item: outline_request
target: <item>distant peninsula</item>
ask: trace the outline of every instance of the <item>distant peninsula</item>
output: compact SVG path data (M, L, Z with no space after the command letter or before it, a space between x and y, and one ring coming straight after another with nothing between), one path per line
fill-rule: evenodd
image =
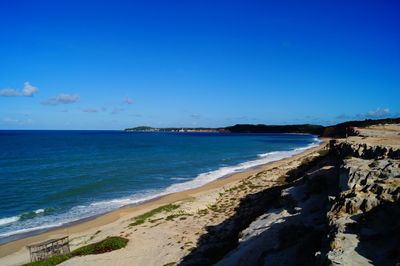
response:
M168 128L158 128L146 126L142 126L130 128L127 128L123 131L130 132L199 132L232 133L287 133L308 134L312 134L324 137L344 137L348 135L355 135L353 127L365 127L380 124L389 124L400 123L400 118L388 118L384 119L370 119L349 121L330 126L326 126L310 124L284 125L269 125L259 124L255 125L251 124L237 124L233 126L217 128L188 127L176 128L172 127Z

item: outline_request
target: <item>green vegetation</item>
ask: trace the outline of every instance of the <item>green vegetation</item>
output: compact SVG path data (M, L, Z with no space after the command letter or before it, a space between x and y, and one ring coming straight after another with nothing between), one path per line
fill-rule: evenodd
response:
M169 215L164 219L168 221L173 220L176 218L180 217L182 218L184 218L180 216L190 216L192 215L186 212L181 210L181 211L178 212L174 214Z
M157 208L138 216L133 219L135 220L134 222L130 224L130 226L134 226L142 224L148 219L153 216L159 213L164 212L170 212L180 207L180 205L174 204L169 204Z
M127 131L152 131L156 129L148 126L138 126L140 127L128 128L124 130Z
M197 214L201 216L207 215L209 212L207 209L199 209L198 211L197 209Z
M24 266L53 266L61 263L73 257L77 256L81 256L93 254L99 254L104 253L123 248L126 246L129 240L125 238L121 237L113 236L114 237L109 237L99 242L98 242L84 246L75 250L69 254L63 255L57 255L40 261L24 264Z
M207 205L207 209L215 213L220 213L225 213L226 211L226 202L225 204L219 201L215 204L209 204ZM209 213L207 210L200 210L202 211L198 211L198 214L202 215L202 216ZM219 217L215 214L214 215L213 217Z
M101 241L87 245L77 249L71 253L73 257L74 256L82 256L92 254L99 254L104 253L123 248L127 245L128 239L127 239L120 237L109 237Z

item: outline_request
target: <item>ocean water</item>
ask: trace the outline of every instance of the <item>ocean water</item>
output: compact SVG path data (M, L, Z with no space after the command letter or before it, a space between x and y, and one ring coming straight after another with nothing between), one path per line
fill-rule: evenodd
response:
M0 131L0 242L8 241L19 234L46 229L93 216L130 204L138 203L166 194L200 186L218 178L272 161L291 156L317 144L319 139L311 135L198 133L131 133L120 131Z

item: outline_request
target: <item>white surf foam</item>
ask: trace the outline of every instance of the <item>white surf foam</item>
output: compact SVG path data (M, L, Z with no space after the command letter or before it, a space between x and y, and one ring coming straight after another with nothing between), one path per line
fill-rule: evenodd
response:
M12 216L14 217L10 217L2 218L0 220L0 226L8 224L15 222L19 220L19 216Z
M24 214L21 214L21 215L10 217L0 218L0 226L1 226L13 223L19 221ZM38 209L32 212L35 214L41 214L45 212L45 210L43 209Z
M36 215L37 214L44 213L45 210L43 209L39 209L34 211Z
M160 195L157 190L149 190L141 193L137 193L131 197L127 198L124 198L94 202L87 205L81 205L73 207L68 212L60 214L55 214L39 216L35 217L34 219L20 220L20 216L0 219L0 226L5 225L9 231L0 233L0 238L7 237L18 234L23 234L31 232L60 226L104 213L127 205L139 203L152 199ZM37 215L45 212L45 210L41 209L34 211Z
M307 146L286 151L276 151L260 154L258 156L259 159L254 160L241 163L237 165L231 166L222 167L216 170L200 174L192 180L185 182L171 185L165 190L166 194L172 193L194 188L199 187L222 177L236 173L244 171L248 169L256 167L267 163L280 160L291 157L304 151L305 150L318 146L322 142L318 138L314 138L314 142Z

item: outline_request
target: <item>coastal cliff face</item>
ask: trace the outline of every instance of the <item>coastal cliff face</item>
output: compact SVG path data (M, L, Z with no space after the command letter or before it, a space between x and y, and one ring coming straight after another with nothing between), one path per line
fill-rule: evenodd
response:
M323 265L328 264L326 258L329 248L328 236L330 229L327 213L331 204L329 200L339 194L339 172L340 166L333 154L329 153L321 156L317 162L311 162L312 167L304 171L299 171L295 176L287 175L285 180L291 180L286 188L275 198L276 202L275 206L267 209L265 213L252 222L240 235L238 247L221 260L217 265Z
M283 184L272 189L267 189L253 196L258 200L251 202L264 209L263 213L257 215L248 207L245 216L237 218L243 223L247 220L247 226L241 225L242 230L235 236L231 235L230 241L237 241L236 247L218 260L217 265L395 265L400 262L400 137L399 131L394 131L395 138L389 138L384 131L373 132L361 129L360 136L331 141L329 148L316 159L311 160L286 174ZM200 262L204 265L214 263L210 260L204 260L208 245L222 250L227 247L215 237L209 237L213 244L207 243L183 260L182 265L193 265ZM220 238L224 238L225 231L221 231ZM248 217L258 216L250 221Z
M329 220L331 243L327 258L334 264L342 265L348 263L364 265L368 264L381 265L394 265L400 261L400 248L399 244L400 232L400 200L400 163L399 159L400 149L378 145L356 144L343 142L334 146L334 150L340 158L343 158L342 166L340 170L340 186L341 192L336 198L332 200L333 204L327 215Z

